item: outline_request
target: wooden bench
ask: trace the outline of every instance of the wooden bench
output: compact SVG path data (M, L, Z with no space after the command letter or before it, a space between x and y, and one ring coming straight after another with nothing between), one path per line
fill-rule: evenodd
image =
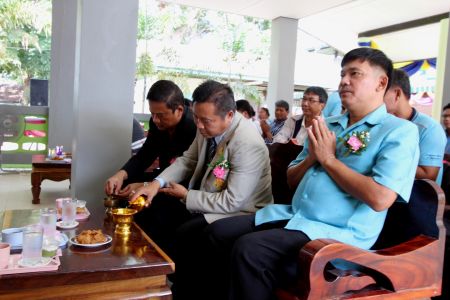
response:
M279 300L323 299L420 299L441 295L441 289L445 242L445 229L443 225L443 216L445 204L445 197L443 191L435 182L428 180L416 180L409 203L397 202L389 209L385 224L379 238L371 251L364 250L329 239L320 239L311 241L300 250L299 257L299 278L296 286L275 291Z

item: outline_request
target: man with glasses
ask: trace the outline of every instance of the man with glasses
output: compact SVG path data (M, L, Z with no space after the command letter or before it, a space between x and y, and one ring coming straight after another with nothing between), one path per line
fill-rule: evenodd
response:
M297 145L303 146L307 136L307 132L306 128L310 127L314 118L320 116L327 102L328 95L324 88L315 86L307 88L302 99L301 106L304 115L293 116L287 119L279 133L273 137L273 143L287 143L290 141Z
M149 124L149 130L146 141L140 150L115 174L106 181L105 186L105 191L107 195L113 194L123 196L127 196L134 190L154 179L160 172L166 168L189 147L195 137L196 129L191 110L185 104L185 100L182 92L178 86L171 81L165 80L161 80L154 83L150 89L147 96L149 102L151 117ZM159 157L159 170L155 170L150 173L146 171L155 161Z

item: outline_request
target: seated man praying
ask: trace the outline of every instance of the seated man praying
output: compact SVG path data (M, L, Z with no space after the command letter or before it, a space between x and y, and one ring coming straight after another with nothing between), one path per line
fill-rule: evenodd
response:
M339 93L347 113L325 120L321 117L316 118L308 131L308 139L303 150L288 168L288 181L296 190L291 205L271 204L252 215L224 219L210 225L208 231L217 253L222 253L215 263L215 272L207 276L222 276L229 274L228 278L216 279L229 285L217 289L217 294L224 290L228 291L228 299L257 300L273 299L273 292L278 285L295 283L298 267L297 260L299 251L308 241L320 238L330 238L362 248L368 249L375 243L385 221L387 210L394 201L409 201L419 156L417 126L410 122L388 114L382 98L389 86L393 63L382 51L368 48L358 48L347 53L342 60L341 80L339 86Z

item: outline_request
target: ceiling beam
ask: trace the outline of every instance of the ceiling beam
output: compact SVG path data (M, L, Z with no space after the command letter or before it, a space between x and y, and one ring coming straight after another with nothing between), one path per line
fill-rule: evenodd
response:
M389 26L380 28L359 33L357 37L370 37L389 33L393 32L412 28L426 25L440 22L442 19L449 18L449 13L440 14L420 19L410 21Z

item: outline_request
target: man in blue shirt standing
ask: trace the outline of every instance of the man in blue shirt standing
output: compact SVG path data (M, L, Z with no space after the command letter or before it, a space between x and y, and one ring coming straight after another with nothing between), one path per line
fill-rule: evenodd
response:
M392 72L391 85L384 97L384 101L388 112L400 118L408 120L412 122L418 127L419 133L419 140L420 156L416 174L416 179L428 179L436 181L440 186L442 179L442 164L446 143L446 135L440 124L428 116L418 111L409 104L410 94L411 89L408 74L402 70L396 69Z
M369 249L375 242L383 226L387 210L395 200L408 202L417 166L419 151L417 126L387 113L383 100L384 93L389 87L389 78L392 72L392 62L379 49L359 48L348 52L343 58L339 93L343 104L347 110L345 114L327 119L318 116L308 130L308 141L303 151L291 164L288 170L288 183L296 189L291 205L271 204L252 215L229 218L212 224L208 228L211 240L217 251L229 256L228 265L217 272L231 275L223 281L228 283L228 299L273 299L273 290L281 283L295 282L298 252L308 241L319 238L330 238L362 248Z

